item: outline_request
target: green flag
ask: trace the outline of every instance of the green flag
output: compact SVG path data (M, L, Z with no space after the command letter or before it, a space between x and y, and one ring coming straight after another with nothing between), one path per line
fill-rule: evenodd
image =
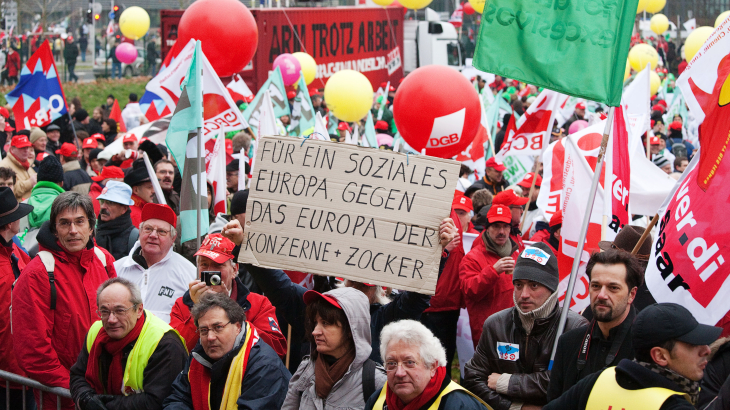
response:
M292 108L292 112L290 128L290 135L297 136L303 136L305 131L314 127L315 121L315 114L303 74L299 77L298 86L298 90Z
M180 195L180 211L181 243L198 237L196 223L200 222L201 232L207 233L208 229L207 189L205 183L205 155L198 152L198 131L203 125L203 95L201 42L197 40L188 72L181 85L182 89L181 95L169 124L166 136L166 143L176 162L182 175L182 183ZM197 188L198 176L198 168L203 172L201 188ZM196 215L197 206L196 197L200 204L200 216Z
M368 112L366 123L364 127L364 135L367 140L369 146L373 148L379 148L377 141L372 114L371 112Z
M544 1L510 0L486 0L474 57L473 66L478 69L563 93L615 106L620 104L625 66L638 4L638 0L566 0Z
M249 124L253 131L254 135L258 135L258 128L260 111L264 93L269 90L272 104L274 108L274 113L276 118L286 115L291 115L288 101L286 97L286 91L279 67L276 67L267 80L259 90L253 101L249 104L243 112L243 116Z

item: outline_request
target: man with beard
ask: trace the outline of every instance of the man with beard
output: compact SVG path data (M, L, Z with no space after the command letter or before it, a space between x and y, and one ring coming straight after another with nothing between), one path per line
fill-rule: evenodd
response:
M110 180L98 198L100 205L99 220L97 224L96 241L99 246L106 249L118 260L128 255L139 236L139 231L132 223L130 206L134 203L131 198L132 190L126 183Z
M520 230L520 225L525 205L530 200L527 198L518 196L513 190L508 189L494 196L492 203L494 205L504 205L509 207L511 215L511 225L510 238L518 244L521 251L524 247L522 239L522 233Z
M506 169L506 166L496 161L494 156L486 161L485 170L485 176L481 179L474 182L465 192L465 196L470 197L475 192L480 189L487 189L491 194L495 195L505 190L509 184L507 180L503 177L503 173Z
M609 250L601 253L594 253L587 264L586 271L589 279L590 305L594 315L593 319L588 325L567 332L560 337L552 371L547 395L548 401L556 399L583 378L607 367L615 366L623 359L634 359L634 353L632 343L632 327L637 311L633 304L638 288L643 283L643 270L638 260L630 253L620 250Z
M165 201L178 216L179 214L179 208L180 198L179 193L173 189L173 183L175 172L174 165L170 160L164 159L159 159L154 165L155 173L161 187Z

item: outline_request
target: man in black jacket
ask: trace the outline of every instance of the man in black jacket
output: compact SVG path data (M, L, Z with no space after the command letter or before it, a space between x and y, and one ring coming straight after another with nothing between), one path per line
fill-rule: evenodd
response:
M90 328L78 359L70 371L70 388L73 399L81 410L131 409L161 409L163 400L170 394L172 383L185 366L187 351L181 337L166 323L144 310L140 290L131 282L122 278L112 278L103 283L97 291L98 314L102 318Z
M82 169L78 160L78 150L76 146L70 143L64 143L56 153L60 155L59 159L63 167L64 173L64 189L67 191L73 191L85 195L89 194L92 181L90 177L86 171Z
M680 305L672 303L660 303L647 307L638 314L634 323L632 341L636 356L634 360L624 359L616 366L585 377L558 398L545 405L542 410L567 410L593 408L608 409L633 408L671 410L693 410L699 394L699 382L702 378L710 350L709 345L719 337L722 328L699 324L688 310Z
M629 253L619 250L609 250L601 253L594 253L587 264L586 272L590 280L589 288L591 309L594 313L594 317L590 324L564 333L560 338L551 374L547 397L548 402L555 399L581 379L606 367L617 365L623 359L633 359L634 354L631 342L632 334L632 326L636 313L633 303L638 288L643 281L643 270L637 259Z
M100 211L95 237L97 245L108 250L116 260L127 257L139 236L139 230L132 224L130 206L134 203L131 199L132 190L126 183L111 180L106 183L103 193L98 196L100 204Z
M465 196L470 197L475 192L480 189L486 189L494 195L505 190L510 183L502 176L507 167L500 163L498 163L494 157L493 157L486 161L485 175L481 179L474 182L465 192Z

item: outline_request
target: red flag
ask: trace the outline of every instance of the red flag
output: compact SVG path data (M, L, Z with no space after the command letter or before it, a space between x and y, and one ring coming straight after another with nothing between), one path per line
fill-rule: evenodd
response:
M630 216L628 211L630 182L630 159L628 145L629 141L626 123L622 106L615 107L613 123L613 154L612 158L613 166L613 175L610 192L611 198L611 221L607 226L616 233L625 225L630 224Z
M456 160L465 164L477 172L478 177L484 176L485 172L486 162L484 146L488 141L491 143L491 139L488 131L489 126L483 102L480 99L481 111L481 117L480 126L471 144L462 152L456 156Z
M117 132L125 132L127 131L126 127L122 118L121 111L117 100L115 98L111 112L110 110L109 118L113 119L117 122L118 126Z
M541 155L548 144L556 112L562 95L556 92L544 89L533 104L532 103L521 118L516 126L516 131L513 133L508 130L505 136L503 145L495 157L498 161L502 161L506 156L515 155ZM514 127L512 118L509 125Z

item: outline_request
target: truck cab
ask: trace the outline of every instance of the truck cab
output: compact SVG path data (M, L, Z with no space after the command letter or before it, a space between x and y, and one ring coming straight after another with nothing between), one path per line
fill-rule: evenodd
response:
M409 20L404 21L404 70L406 74L411 72L419 67L429 65L440 65L449 66L461 71L462 65L462 58L460 45L456 28L450 23L439 20L439 14L427 8L425 13L427 21Z

